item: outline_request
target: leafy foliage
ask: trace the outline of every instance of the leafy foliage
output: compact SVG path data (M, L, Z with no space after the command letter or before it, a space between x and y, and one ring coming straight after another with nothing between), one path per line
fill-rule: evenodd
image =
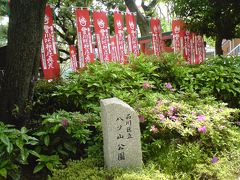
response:
M223 179L227 177L234 177L235 173L239 173L239 135L239 110L228 108L225 103L217 102L213 95L220 99L231 102L233 98L237 99L239 95L238 89L239 73L239 58L213 59L201 65L189 66L176 55L172 54L164 54L160 57L152 56L148 57L143 55L131 60L131 64L121 65L116 63L102 64L95 62L79 72L71 74L67 80L56 82L39 81L36 88L34 115L38 120L39 124L30 131L22 129L28 137L33 137L35 143L29 145L29 141L23 139L22 146L28 152L25 161L31 163L33 172L37 173L47 169L54 172L53 178L62 177L71 173L68 177L75 178L81 176L108 178L130 179L132 178L141 179L140 175L146 179L154 179L153 177L165 177L169 179L214 178ZM133 107L139 113L142 137L142 145L144 161L147 168L140 172L121 170L108 171L104 169L102 164L103 150L102 130L99 113L99 99L114 97L122 99ZM3 158L10 156L9 161L13 166L4 163L1 167L1 176L10 175L11 171L17 172L22 165L17 160L21 155L21 150L15 147L16 140L20 131L9 127L2 124L3 131L10 134L0 136L2 141L0 145L4 154ZM98 164L93 163L94 168L86 166L84 170L82 163L87 161L69 163L66 170L54 171L60 164L72 159L87 158L98 158ZM83 169L82 171L72 173L72 167ZM224 89L220 84L224 85L229 84L228 90ZM217 78L223 78L224 82L216 82ZM225 96L218 96L216 87L220 88L219 94ZM7 144L6 135L13 146ZM222 166L222 171L227 173L217 173ZM45 111L50 113L40 117ZM14 154L9 154L11 149ZM202 73L207 71L211 73ZM12 131L14 136L10 135ZM4 162L6 158L0 161Z
M239 78L240 74L239 69L239 58L212 59L201 65L188 65L177 55L169 53L170 54L164 54L160 57L152 56L148 57L143 55L131 60L131 64L123 66L115 63L103 64L96 62L89 65L87 69L77 73L73 73L69 78L62 82L38 82L36 87L34 111L34 117L39 117L39 114L46 112L46 106L50 114L57 110L63 109L67 111L79 111L83 113L92 112L99 112L99 100L102 98L107 98L115 96L119 97L126 101L131 105L137 102L137 98L144 99L145 93L158 92L162 91L165 87L165 83L172 82L173 89L192 93L196 92L202 97L209 96L213 96L218 99L228 103L230 107L239 107ZM145 89L144 86L146 83L150 85L150 88Z
M37 139L32 136L27 135L28 130L24 127L19 130L18 130L14 128L10 125L6 125L1 122L0 123L0 174L0 178L2 177L6 178L8 176L12 177L14 179L19 179L20 175L20 166L21 166L28 163L27 159L32 152L28 147L29 146L33 146L37 144L38 143L38 139Z
M176 84L179 85L180 89L184 91L196 92L202 95L202 96L211 95L215 96L218 99L228 103L232 107L240 107L240 88L239 84L240 84L239 58L227 58L223 59L221 58L217 58L213 60L208 61L204 64L196 67L188 66L177 69L176 74Z
M174 12L188 22L190 26L194 31L199 32L208 36L214 36L218 35L224 38L229 39L234 38L236 34L236 26L240 23L240 18L232 18L234 15L239 13L240 11L238 7L240 5L238 1L231 0L229 1L219 1L215 0L211 1L204 0L200 1L194 0L173 0L174 8Z
M148 167L143 170L134 170L114 169L108 170L103 168L103 161L98 159L84 159L86 160L76 161L72 161L68 162L67 167L68 168L64 169L54 170L53 175L50 179L54 180L57 179L65 179L67 178L72 180L76 180L80 178L83 179L92 179L92 180L96 179L103 180L107 179L126 180L130 179L143 180L148 180L152 179L155 180L160 179L164 179L171 176L169 176L164 174L159 171L155 170L154 168L149 165Z
M196 32L210 36L214 38L216 37L216 45L221 48L222 40L225 39L232 39L239 36L239 29L240 17L232 18L236 16L234 15L240 13L240 9L238 7L240 6L240 2L233 0L225 1L211 0L213 1L203 0L200 1L196 0L170 0L173 2L174 8L173 8L176 15L184 19L184 21L188 23L189 28L194 32ZM217 54L222 54L222 52L219 52L217 48Z

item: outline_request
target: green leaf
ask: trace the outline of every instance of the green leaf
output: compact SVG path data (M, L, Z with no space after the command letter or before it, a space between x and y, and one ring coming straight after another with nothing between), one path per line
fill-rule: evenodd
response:
M8 137L7 136L3 134L3 136L2 134L0 138L1 140L5 145L9 146L10 142Z
M64 147L69 151L74 152L74 150L73 145L72 145L68 143L64 143Z
M40 154L35 151L31 150L30 149L29 153L39 158L40 158Z
M23 162L27 162L26 161L29 155L29 152L27 150L23 150L22 152L21 150L21 158Z
M49 145L50 139L49 135L48 135L44 137L44 143L47 147Z
M38 172L44 168L44 164L40 163L34 168L33 172L34 174Z
M55 125L52 130L52 134L53 132L54 134L58 131L61 126L60 124L56 125Z
M34 135L38 136L42 136L48 134L47 132L36 132L38 133L34 133Z
M24 134L28 133L27 132L27 128L26 127L22 127L21 129L21 133Z
M7 170L5 168L1 168L3 169L0 169L0 176L5 177L3 178L7 178Z
M4 168L9 162L9 160L4 160L6 161L1 161L0 164L0 168Z
M16 142L17 147L21 150L23 149L23 143L22 139L17 139Z
M49 170L52 171L53 169L53 164L51 163L47 163L46 165Z
M13 146L10 142L9 145L7 147L7 152L10 153L11 153L13 149Z

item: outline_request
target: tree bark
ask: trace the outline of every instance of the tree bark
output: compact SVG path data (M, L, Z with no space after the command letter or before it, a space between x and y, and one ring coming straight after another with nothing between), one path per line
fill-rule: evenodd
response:
M139 27L141 35L141 36L145 36L149 34L149 22L147 18L141 13L136 5L134 0L125 0L125 3L128 8L131 12L136 12L137 16L137 20Z
M215 49L216 55L220 55L218 56L223 55L222 43L223 39L222 37L218 36L216 36Z
M47 0L11 0L10 7L10 16L8 34L7 61L6 63L5 74L0 92L1 101L0 102L0 120L9 123L16 125L18 128L24 125L29 116L29 107L31 107L32 95L34 83L37 77L40 55L41 40L42 38L45 9L46 4Z

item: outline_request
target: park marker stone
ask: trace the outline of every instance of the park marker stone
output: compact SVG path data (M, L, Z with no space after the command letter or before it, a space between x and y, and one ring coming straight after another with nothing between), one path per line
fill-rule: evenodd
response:
M117 98L111 98L109 99L105 99L100 101L101 107L101 117L103 129L104 156L104 161L107 168L117 167L128 168L142 168L142 156L141 145L140 128L138 114L134 110L134 109L127 104L121 100Z

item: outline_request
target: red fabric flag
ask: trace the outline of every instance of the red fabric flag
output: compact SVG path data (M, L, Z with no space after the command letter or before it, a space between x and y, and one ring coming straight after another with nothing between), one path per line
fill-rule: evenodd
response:
M196 60L196 64L199 64L203 62L205 58L205 50L203 37L201 35L197 35L195 39L196 40L195 44L196 42L196 50L195 54Z
M127 13L126 16L126 23L128 38L128 49L129 53L133 53L136 57L139 53L138 44L137 33L136 28L137 30L136 20L134 14L130 13Z
M185 29L184 27L185 25L183 21L178 19L179 20L174 20L172 21L172 25L173 41L173 45L174 51L175 53L179 53L183 55L184 47L184 41Z
M161 27L160 20L155 18L151 18L150 23L152 35L152 40L153 50L155 55L160 55L162 49L161 45L162 47L162 42Z
M43 37L42 41L41 54L41 61L44 77L44 78L48 80L58 78L60 75L60 67L58 63L58 55L55 38L53 23L53 12L52 8L48 5L47 5L45 10L44 27Z
M94 27L96 39L98 50L98 56L101 62L110 62L111 60L110 42L108 27L108 21L107 17L106 12L98 11L93 11L93 17Z
M74 45L70 45L69 47L70 55L70 60L71 68L73 71L77 71L78 67L77 55L75 46Z
M189 64L192 64L192 59L193 61L192 56L192 49L193 51L192 42L192 33L188 30L185 31L184 40L184 51L183 55L186 60Z
M94 54L93 50L92 37L90 25L90 14L88 9L78 9L77 7L76 12L76 21L77 27L78 45L79 63L79 67L81 68L85 67L87 63L95 62L94 61Z
M117 47L116 36L114 36L110 38L111 44L111 51L112 61L117 62L119 58L118 55Z
M125 44L124 29L124 25L123 18L121 13L117 11L115 11L114 14L114 26L116 41L116 45L118 54L118 58L117 61L119 61L123 65L126 60L126 49Z

